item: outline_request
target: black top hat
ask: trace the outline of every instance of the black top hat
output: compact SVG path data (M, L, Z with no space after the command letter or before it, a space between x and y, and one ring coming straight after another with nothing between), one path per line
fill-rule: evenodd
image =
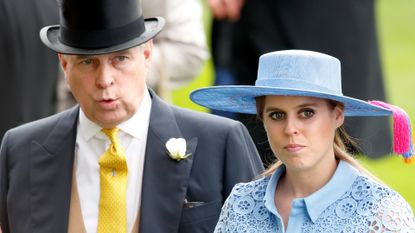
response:
M65 54L77 54L81 55L96 54L103 54L123 50L137 46L144 43L154 37L160 32L164 25L164 19L159 17L144 19L139 0L62 0L59 2L60 8L60 25L53 25L42 28L40 32L40 36L43 43L51 49L57 52Z

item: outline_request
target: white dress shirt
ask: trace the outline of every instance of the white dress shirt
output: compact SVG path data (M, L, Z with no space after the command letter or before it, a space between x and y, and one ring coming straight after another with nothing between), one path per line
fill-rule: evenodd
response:
M76 142L75 157L76 175L82 214L87 233L96 233L97 231L100 191L100 178L98 161L101 155L106 151L110 144L109 140L105 134L101 132L101 127L88 119L80 109ZM138 110L128 121L124 122L117 126L119 129L118 138L125 150L128 169L127 202L127 214L128 232L131 232L132 228L137 216L141 201L141 195L143 171L148 129L149 125L151 106L151 98L148 92L146 91L141 104Z

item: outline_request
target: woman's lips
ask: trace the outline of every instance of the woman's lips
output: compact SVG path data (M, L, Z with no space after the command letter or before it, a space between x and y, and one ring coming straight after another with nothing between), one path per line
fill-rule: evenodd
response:
M284 149L289 152L297 152L301 150L301 149L305 147L303 145L295 144L289 144L285 146Z

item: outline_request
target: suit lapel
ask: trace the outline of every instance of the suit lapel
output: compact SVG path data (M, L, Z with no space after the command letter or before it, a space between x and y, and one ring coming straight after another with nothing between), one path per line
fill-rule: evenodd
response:
M152 108L147 141L142 191L140 229L139 233L166 232L177 232L180 221L181 213L186 195L189 177L197 143L197 138L185 138L187 142L187 149L186 153L191 153L191 156L178 162L172 159L168 156L165 144L170 138L178 138L183 136L178 126L171 107L162 101L151 91L152 99ZM159 224L161 219L164 224Z
M53 128L50 132L43 132L48 135L44 141L32 141L31 146L30 167L31 217L32 218L33 232L67 232L69 211L73 163L76 133L76 126L78 115L78 107L75 107L70 110L56 116L58 119L51 119L55 124Z

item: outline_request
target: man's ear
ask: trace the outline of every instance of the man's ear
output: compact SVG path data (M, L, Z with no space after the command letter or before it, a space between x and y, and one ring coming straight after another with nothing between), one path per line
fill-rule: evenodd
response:
M144 44L143 48L143 52L146 63L146 66L149 66L151 64L153 49L153 41L152 39L150 40Z
M64 54L60 54L59 52L58 57L63 71L66 72L66 70L68 63L67 56L66 58Z

